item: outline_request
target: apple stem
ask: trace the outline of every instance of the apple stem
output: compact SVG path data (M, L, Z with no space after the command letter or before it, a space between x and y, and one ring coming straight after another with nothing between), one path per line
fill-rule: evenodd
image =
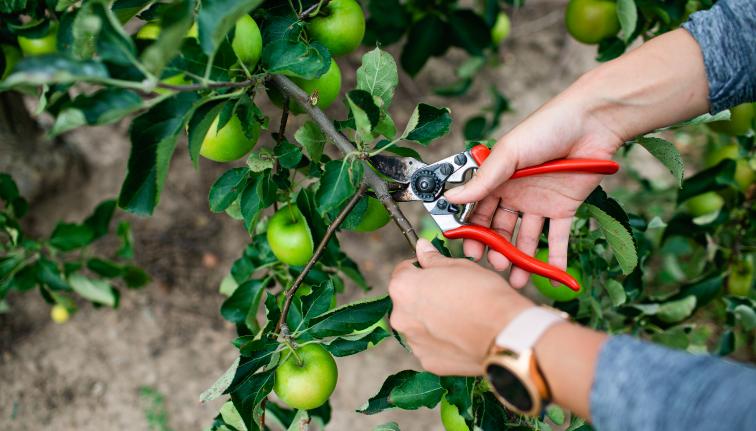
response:
M300 355L298 354L289 337L284 337L284 342L287 346L297 362L298 367L303 367L304 363Z
M328 4L330 0L320 0L319 2L314 4L310 6L300 13L299 18L300 20L308 18L312 16L317 16L320 11L322 7Z

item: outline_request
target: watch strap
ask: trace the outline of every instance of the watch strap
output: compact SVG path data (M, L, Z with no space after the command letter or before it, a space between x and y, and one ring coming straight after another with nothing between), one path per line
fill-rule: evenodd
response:
M497 336L495 340L495 345L500 348L506 349L518 355L533 347L546 330L555 324L566 321L565 315L556 310L552 310L544 307L532 307L518 314Z

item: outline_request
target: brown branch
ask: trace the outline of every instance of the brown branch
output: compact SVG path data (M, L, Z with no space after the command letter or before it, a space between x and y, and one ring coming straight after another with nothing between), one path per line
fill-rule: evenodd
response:
M323 0L321 5L320 1L313 4L301 12L297 17L301 20L308 18L309 18L310 14L311 14L317 10L319 12L320 9L328 4L330 0Z
M280 121L278 133L276 137L276 141L279 142L285 138L285 132L287 125L288 118L289 116L290 100L288 96L284 94L284 99L282 109L281 119Z
M320 128L326 136L330 138L343 154L354 154L357 150L349 140L334 127L333 123L322 110L310 103L308 94L302 90L288 78L282 75L273 75L271 79L282 91L286 95L298 102ZM376 174L367 161L363 160L364 168L364 181L372 190L389 212L394 221L414 251L418 237L413 227L389 193L386 183Z
M158 88L166 89L174 91L189 92L206 89L235 88L241 88L255 85L261 81L259 78L235 82L213 82L205 84L201 83L182 85L167 84L159 81L156 86Z
M363 195L367 188L367 184L363 182L356 193L352 197L328 227L322 239L315 250L313 255L286 293L281 315L274 332L278 333L285 321L294 295L304 280L306 276L324 252L327 245L333 235L352 209Z

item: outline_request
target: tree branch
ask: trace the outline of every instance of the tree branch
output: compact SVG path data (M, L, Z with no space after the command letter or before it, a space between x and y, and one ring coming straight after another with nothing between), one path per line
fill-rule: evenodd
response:
M313 255L286 293L281 315L274 332L278 333L285 321L294 295L303 281L307 274L322 255L328 243L338 228L359 200L367 189L367 185L364 181L356 192L328 227L322 239L315 250Z
M256 78L235 82L210 82L205 84L201 83L182 85L167 84L162 82L157 83L156 87L159 88L183 92L189 92L207 89L232 88L238 88L249 87L255 85L261 81L261 79Z
M312 105L309 100L309 96L288 78L282 75L274 75L270 78L282 91L286 95L298 102L320 128L326 136L330 138L343 154L353 154L358 151L353 144L342 134L336 130L331 120L317 107ZM418 237L413 227L389 193L387 185L374 171L367 161L363 160L364 168L364 181L373 191L389 212L394 221L414 251Z
M316 16L322 7L326 6L330 0L322 0L313 4L301 12L298 17L301 20L311 17L310 16L314 12Z

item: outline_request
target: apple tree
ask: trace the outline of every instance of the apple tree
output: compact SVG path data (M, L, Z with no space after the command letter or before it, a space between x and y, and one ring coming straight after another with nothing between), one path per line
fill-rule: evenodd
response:
M302 429L305 424L327 425L332 413L328 402L339 375L333 357L360 354L383 340L404 341L385 323L392 304L384 292L353 303L338 304L346 283L370 290L358 266L339 246L339 231L372 232L393 221L412 246L418 234L389 194L389 187L368 161L378 152L421 158L423 149L448 133L453 123L450 109L419 103L408 119L390 115L401 67L412 77L432 58L458 47L469 54L457 71L457 81L435 91L451 97L467 92L478 70L495 61L509 30L508 8L523 6L521 1L483 0L471 6L456 1L400 0L261 1L255 0L151 1L147 0L23 1L0 2L1 90L22 92L54 119L49 134L56 136L76 128L130 121L131 154L117 201L107 201L81 224L65 223L46 241L22 241L17 221L26 208L8 175L0 176L2 247L0 296L29 288L22 274L31 270L46 299L56 301L70 289L93 301L74 285L84 272L129 282L134 266L114 259L65 260L58 252L83 248L104 234L116 205L123 210L148 217L156 209L176 146L185 143L196 168L202 158L229 165L208 191L209 210L238 221L250 237L219 289L226 298L219 313L236 327L238 359L200 399L228 399L209 428L216 430ZM569 266L584 284L579 294L566 296L558 287L540 285L538 299L567 311L580 323L613 333L634 333L683 350L747 355L756 322L753 293L753 105L713 116L706 116L629 141L620 156L646 150L670 170L673 180L666 184L627 167L632 184L608 194L598 187L581 207L573 227ZM502 408L481 378L440 377L421 370L406 370L390 376L357 411L375 415L387 409L441 408L441 420L448 429L591 429L584 421L552 405L538 418L521 417ZM689 1L571 0L566 11L567 28L577 39L599 44L600 60L619 55L637 37L647 38L679 26L687 12L709 3ZM491 106L464 124L465 145L488 143L510 105L506 97L493 90ZM685 178L682 157L670 140L709 141L708 159L700 172ZM368 46L356 71L356 88L343 88L338 57L353 52L361 43ZM601 34L586 35L582 7L604 11ZM287 128L290 115L306 114L309 120L296 130ZM344 103L346 117L334 118L325 112L333 103ZM382 46L403 42L398 63ZM458 245L435 237L434 244L447 254ZM117 228L129 252L128 228ZM103 281L87 278L99 296ZM260 109L266 96L277 109ZM400 429L391 422L380 429Z

